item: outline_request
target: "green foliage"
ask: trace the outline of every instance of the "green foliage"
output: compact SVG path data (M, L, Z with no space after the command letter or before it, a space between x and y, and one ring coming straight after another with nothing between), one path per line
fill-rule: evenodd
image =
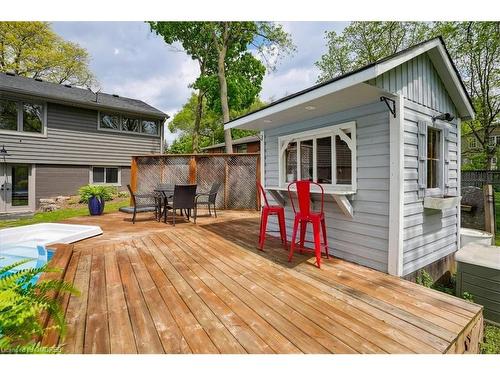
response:
M44 280L33 283L33 278L44 272L60 272L60 270L49 268L47 264L41 267L16 270L14 269L30 260L23 260L0 269L0 352L6 353L55 353L60 351L58 347L44 347L35 341L49 330L56 330L63 336L65 332L64 315L57 300L51 297L55 293L65 293L78 294L71 284L60 280ZM40 318L42 313L47 313L47 316L53 319L53 325L46 328Z
M352 22L339 34L334 31L326 32L325 38L327 42L327 51L315 65L321 70L318 81L322 82L381 59L426 39L429 35L429 24L421 22L403 22L392 21L388 22Z
M87 51L75 43L66 41L53 32L48 22L0 22L0 72L6 72L11 71L19 75L34 78L40 78L52 82L83 86L89 87L96 82L94 77L89 68L89 56Z
M500 327L490 324L485 323L484 328L484 340L481 344L481 353L486 354L500 354Z
M106 201L112 200L114 195L116 195L117 191L116 187L112 186L96 185L89 184L89 185L82 186L79 190L80 202L88 203L92 197L96 197L102 199Z
M50 212L38 212L33 217L11 220L0 220L0 228L14 227L23 225L27 225L39 223L60 222L73 217L84 216L88 216L88 208L68 208ZM116 212L121 207L129 206L129 200L120 200L107 203L105 206L104 213Z
M433 279L432 278L428 272L424 270L420 270L417 274L416 279L416 283L430 288L434 283Z
M468 292L463 292L462 295L462 299L466 300L470 302L474 302L474 299L473 294L472 294Z

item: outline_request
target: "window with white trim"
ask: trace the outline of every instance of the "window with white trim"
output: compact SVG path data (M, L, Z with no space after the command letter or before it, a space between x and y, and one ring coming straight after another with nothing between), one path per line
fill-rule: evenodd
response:
M24 133L27 135L45 135L45 106L40 103L7 99L0 99L0 131L11 132L19 132Z
M291 182L298 180L308 180L320 183L326 188L348 190L356 190L356 132L355 122L336 125L279 137L279 166L280 186L285 187Z
M142 118L119 114L120 113L104 112L100 111L98 119L98 129L108 131L128 133L138 133L151 136L160 136L161 121L156 119Z
M468 146L470 149L474 149L478 147L476 136L472 135L468 138Z
M90 181L91 184L102 185L114 185L121 186L121 169L118 167L113 167L96 166L92 167L91 166Z

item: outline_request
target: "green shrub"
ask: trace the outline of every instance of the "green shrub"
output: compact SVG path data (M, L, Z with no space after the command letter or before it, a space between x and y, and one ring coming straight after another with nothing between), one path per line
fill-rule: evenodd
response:
M433 279L432 278L428 272L424 270L420 270L422 271L419 271L416 277L416 283L430 288L434 283Z
M129 192L127 191L120 191L117 193L117 197L120 198L126 198L130 196Z
M18 266L27 262L28 259L0 268L0 353L60 353L60 347L43 347L36 339L50 330L56 330L63 336L65 332L64 315L57 300L50 296L54 293L67 293L78 294L71 284L60 280L46 280L33 283L33 278L44 272L58 272L59 270L50 268L46 265L39 267L11 272ZM45 311L54 323L49 327L44 327L43 323L40 318Z
M500 354L500 327L485 323L484 328L484 340L481 344L481 352L484 354Z
M97 197L103 199L104 201L108 201L113 199L113 195L116 191L116 188L111 186L95 185L90 184L88 185L82 186L79 190L80 202L84 203L88 203L92 197Z

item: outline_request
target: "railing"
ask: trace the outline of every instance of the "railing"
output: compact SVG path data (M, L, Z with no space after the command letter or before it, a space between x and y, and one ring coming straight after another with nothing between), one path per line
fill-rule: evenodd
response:
M463 187L468 186L473 186L482 188L485 185L492 185L497 188L500 188L500 171L494 170L475 170L471 171L461 171L461 184Z
M132 190L141 192L152 191L158 184L198 184L198 191L209 191L213 183L218 182L222 184L217 196L216 207L222 209L258 209L260 202L256 183L260 178L260 155L256 153L248 153L246 154L175 154L155 155L133 156L131 166L131 184Z

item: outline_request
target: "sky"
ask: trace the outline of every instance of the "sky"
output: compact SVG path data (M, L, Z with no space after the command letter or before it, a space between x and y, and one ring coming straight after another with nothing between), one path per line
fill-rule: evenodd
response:
M199 71L197 64L178 46L170 46L149 30L149 26L143 22L54 22L52 26L55 32L65 39L77 43L88 51L91 57L90 68L95 75L103 92L142 100L165 112L172 117L188 99L192 90L188 87L197 78ZM284 29L290 33L297 50L294 54L281 60L276 70L267 74L264 79L260 96L264 101L275 100L310 86L317 82L318 70L314 64L326 50L325 31L341 31L348 22L282 22ZM167 141L175 140L176 134L166 134Z

